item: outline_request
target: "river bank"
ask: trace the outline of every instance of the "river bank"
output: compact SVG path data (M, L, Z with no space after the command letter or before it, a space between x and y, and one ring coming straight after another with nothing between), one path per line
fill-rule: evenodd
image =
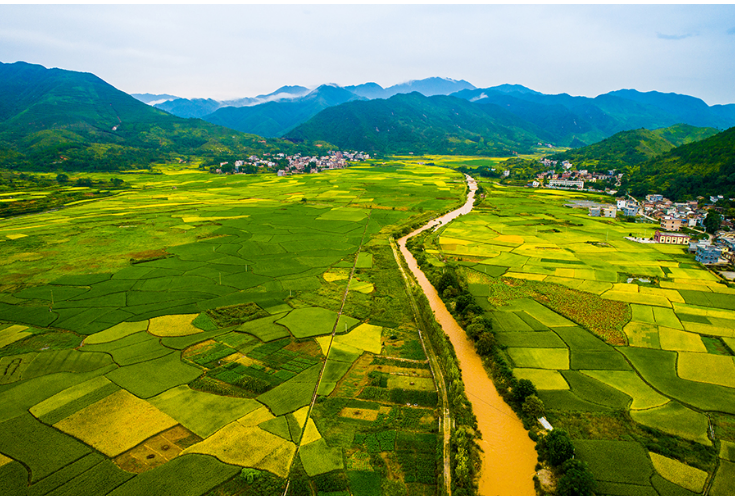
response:
M513 411L500 396L495 388L471 342L446 307L435 289L420 269L415 259L406 247L407 240L416 235L431 228L435 230L460 216L471 212L477 187L475 180L466 175L469 188L468 199L462 207L429 222L424 226L398 240L399 248L411 272L426 296L437 320L453 344L460 366L467 396L472 404L483 438L479 444L484 453L479 485L479 495L535 495L533 480L537 458L534 443Z

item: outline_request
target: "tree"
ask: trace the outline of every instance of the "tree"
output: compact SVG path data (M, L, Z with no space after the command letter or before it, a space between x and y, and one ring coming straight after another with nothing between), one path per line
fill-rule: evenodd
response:
M527 379L519 379L516 383L513 389L513 393L518 401L524 401L529 396L533 395L537 395L537 390L533 382Z
M543 440L539 443L539 454L544 460L549 462L552 466L557 466L562 464L574 456L574 446L566 432L558 429L554 429L545 436Z
M557 495L566 496L590 496L594 494L596 483L593 475L590 471L587 463L579 460L571 459L563 463L564 475L559 479L556 492Z
M495 340L494 335L490 332L486 331L481 334L479 339L475 344L477 352L482 356L489 355L492 351L493 347L495 344Z
M460 286L456 275L453 270L447 269L442 275L437 284L437 290L440 294L451 285L455 290L460 288Z
M525 400L522 406L523 412L527 415L534 418L539 418L545 415L545 408L543 402L538 397L534 395L529 395Z
M61 184L63 184L69 181L69 177L67 174L63 173L59 173L56 177L57 182Z
M710 209L707 214L707 216L704 221L705 228L708 233L713 234L719 229L722 221L722 216L714 209Z
M117 178L112 178L110 182L111 182L113 186L118 187L122 186L124 183L125 182L121 179Z

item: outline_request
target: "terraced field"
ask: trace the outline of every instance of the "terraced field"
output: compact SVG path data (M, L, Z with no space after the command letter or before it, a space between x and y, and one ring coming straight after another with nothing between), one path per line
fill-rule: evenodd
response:
M442 465L436 391L387 237L399 226L459 203L464 191L463 177L445 169L401 164L397 168L366 165L314 175L280 178L274 175L218 176L163 167L163 175L131 174L125 178L134 187L111 198L73 203L61 210L0 221L2 256L0 295L0 495L282 494L287 486L290 494L439 494Z
M485 183L485 199L474 211L438 231L426 245L430 263L441 268L445 257L455 261L468 288L492 322L495 335L517 378L529 379L537 386L551 424L568 431L577 445L578 457L590 463L600 493L620 495L657 494L735 494L727 475L733 468L728 448L734 437L735 393L732 341L735 336L735 291L703 267L680 246L640 244L624 239L628 235L652 234L657 226L588 217L587 211L564 206L571 200L596 196L570 192L507 187Z

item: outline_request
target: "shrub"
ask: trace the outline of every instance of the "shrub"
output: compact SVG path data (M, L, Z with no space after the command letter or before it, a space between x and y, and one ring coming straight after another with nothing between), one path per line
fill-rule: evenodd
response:
M543 403L538 397L534 395L529 395L525 400L522 406L522 411L529 416L535 418L539 418L545 415L545 408Z

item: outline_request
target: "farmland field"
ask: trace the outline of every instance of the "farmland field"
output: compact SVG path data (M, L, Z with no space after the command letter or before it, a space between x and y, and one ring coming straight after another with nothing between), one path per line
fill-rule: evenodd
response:
M589 216L586 209L574 208L570 203L580 199L615 203L611 197L578 192L510 187L487 182L482 185L484 198L470 214L461 217L422 240L426 259L439 273L454 268L464 289L468 290L492 326L501 354L517 379L530 379L539 391L549 423L570 433L580 458L588 462L597 479L599 494L627 495L650 494L672 495L702 493L732 494L731 483L723 474L732 467L727 450L721 460L717 455L719 449L728 450L732 430L720 423L735 413L735 367L731 339L735 336L734 289L701 265L681 246L636 243L625 237L652 234L658 226ZM448 308L459 307L459 300L447 295Z
M59 210L0 220L0 243L3 249L0 292L0 492L4 495L38 494L93 495L283 494L287 481L292 494L440 494L442 460L437 432L437 392L388 238L399 227L425 220L460 203L466 189L461 175L448 169L398 161L391 168L374 162L317 174L278 178L275 174L218 176L164 166L158 174L125 174L131 188L106 198L83 200ZM413 371L389 371L393 357L410 363ZM539 356L531 350L524 357L532 364ZM370 385L385 376L383 387ZM560 357L552 366L565 369Z

